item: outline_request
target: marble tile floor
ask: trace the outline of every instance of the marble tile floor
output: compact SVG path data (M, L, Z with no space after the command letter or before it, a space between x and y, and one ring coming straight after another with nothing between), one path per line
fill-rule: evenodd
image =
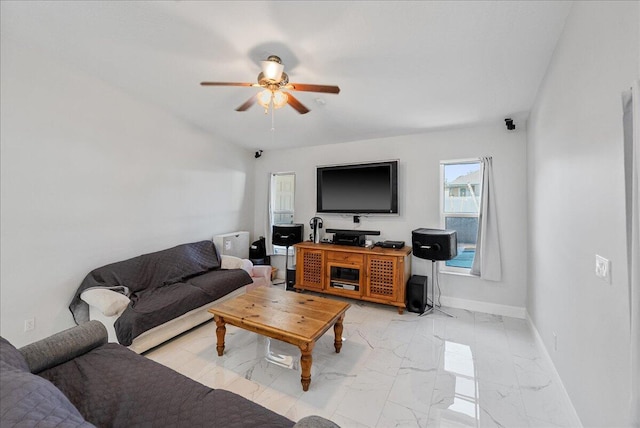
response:
M345 316L342 353L336 355L333 345L333 329L329 330L317 343L313 353L312 379L309 391L302 392L299 370L299 351L296 347L227 325L225 355L217 357L215 323L209 322L147 352L146 356L208 386L233 391L295 421L309 414L323 415L343 427L565 427L579 425L568 405L550 363L536 343L533 333L525 320L447 308L456 318L436 313L421 317L414 313L399 315L393 307L349 300L352 305Z

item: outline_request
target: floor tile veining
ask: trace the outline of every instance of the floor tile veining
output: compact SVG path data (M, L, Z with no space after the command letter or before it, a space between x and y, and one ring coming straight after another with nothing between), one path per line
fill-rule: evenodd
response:
M343 335L344 343L340 354L335 354L332 329L318 341L314 350L310 390L304 393L300 387L299 354L297 347L227 325L225 355L217 357L215 323L208 323L148 352L146 356L210 387L226 389L246 397L294 420L310 414L322 415L345 427L564 427L575 423L568 408L564 406L563 391L556 381L555 373L525 320L447 308L455 319L437 313L421 317L413 313L398 314L392 307L351 301L352 306L346 313Z

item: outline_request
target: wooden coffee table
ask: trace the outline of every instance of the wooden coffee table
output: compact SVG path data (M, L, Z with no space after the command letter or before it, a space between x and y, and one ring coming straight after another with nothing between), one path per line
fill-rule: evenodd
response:
M225 344L226 323L243 329L298 346L301 352L301 381L304 392L308 390L311 380L312 353L315 343L329 328L333 326L335 335L334 346L337 354L341 351L342 343L343 321L346 310L351 306L347 303L316 296L284 291L277 287L261 287L229 300L217 304L208 311L214 315L216 324L217 348L218 357L223 355Z

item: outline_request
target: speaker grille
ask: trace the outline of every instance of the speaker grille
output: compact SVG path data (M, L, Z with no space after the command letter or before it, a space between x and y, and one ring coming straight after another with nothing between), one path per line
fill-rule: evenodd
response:
M392 298L394 295L394 259L373 258L369 260L369 291L371 295L379 296L388 298Z
M305 250L303 257L303 283L306 285L315 285L321 288L322 284L322 253L318 252L306 252Z

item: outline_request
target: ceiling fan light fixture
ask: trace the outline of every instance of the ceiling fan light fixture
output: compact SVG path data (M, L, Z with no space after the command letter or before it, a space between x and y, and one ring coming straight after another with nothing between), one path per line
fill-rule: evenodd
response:
M265 61L261 61L262 71L266 79L276 82L278 82L281 80L284 69L284 65L281 63L270 59Z
M288 102L288 98L287 94L279 90L273 91L269 89L266 89L257 94L257 102L265 109L265 113L268 112L269 107L273 106L274 109L278 109L284 107Z
M287 94L279 90L273 92L272 102L275 109L281 108L287 105L288 99L288 98Z
M338 94L340 90L339 86L329 85L306 84L298 83L290 83L288 74L284 72L284 66L280 58L275 55L270 55L267 59L261 62L262 71L258 74L257 83L237 82L201 82L201 86L233 86L262 88L261 92L254 95L237 108L236 111L243 112L247 110L255 103L257 103L264 108L265 113L268 113L270 107L273 110L289 105L300 114L307 114L310 110L301 103L293 94L287 91L297 91ZM323 100L315 100L320 105L324 104ZM282 92L283 89L288 92Z
M271 90L267 89L263 90L263 91L259 92L257 96L257 100L258 104L265 108L266 111L269 107L271 102L272 96L273 95Z

